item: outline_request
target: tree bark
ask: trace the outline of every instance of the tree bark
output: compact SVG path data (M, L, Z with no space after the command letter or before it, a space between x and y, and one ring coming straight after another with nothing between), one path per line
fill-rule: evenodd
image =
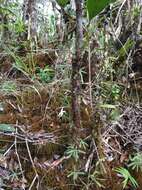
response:
M7 41L9 40L10 36L10 32L8 28L8 14L6 13L1 12L0 15L0 21L3 25L2 29L1 33L2 31L1 40L2 42ZM6 7L8 6L8 1L2 1L3 6Z
M81 126L80 106L80 77L79 72L81 64L82 56L82 51L83 33L82 18L82 14L83 10L82 7L83 3L82 0L75 0L76 10L76 44L75 48L76 48L75 58L73 59L72 66L72 109L73 119L73 123L76 128L80 128Z
M27 27L27 32L26 37L29 41L29 39L35 40L35 39L37 36L37 20L36 5L36 0L24 0L23 7L23 20L25 24Z

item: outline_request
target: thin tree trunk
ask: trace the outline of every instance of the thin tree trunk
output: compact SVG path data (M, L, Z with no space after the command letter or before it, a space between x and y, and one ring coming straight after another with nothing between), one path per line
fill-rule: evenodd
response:
M83 4L82 0L75 0L76 10L76 50L75 59L73 60L72 67L72 109L73 119L73 123L76 128L80 128L81 126L80 106L80 77L79 73L82 57L82 47L83 35L82 18L82 4Z
M28 30L26 36L27 34L26 38L29 39L35 40L35 39L37 36L37 20L36 5L36 0L24 0L23 7L23 20L26 25L28 29L26 30Z
M8 27L8 14L6 13L1 12L0 14L0 18L2 25L3 23L2 32L1 41L4 41L2 42L7 41L8 41L10 36L10 35ZM8 6L8 1L3 1L5 2L2 2L5 8L6 7Z

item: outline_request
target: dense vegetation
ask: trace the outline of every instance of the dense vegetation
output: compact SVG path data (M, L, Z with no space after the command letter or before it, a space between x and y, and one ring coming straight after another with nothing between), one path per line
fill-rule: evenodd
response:
M142 190L142 97L141 93L142 69L142 0L88 0L84 1L80 0L0 0L0 104L0 190L7 190L47 190L111 190Z

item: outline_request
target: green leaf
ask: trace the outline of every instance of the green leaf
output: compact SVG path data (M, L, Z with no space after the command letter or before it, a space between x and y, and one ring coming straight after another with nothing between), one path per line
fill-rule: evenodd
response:
M56 0L58 4L62 7L64 7L68 4L70 0Z
M132 157L131 155L129 159L130 160L130 164L128 164L128 167L131 167L133 171L134 170L136 169L137 173L139 170L139 168L141 172L142 170L142 154L141 153L137 153Z
M118 52L120 57L124 57L127 53L133 46L134 45L134 41L130 39L129 38L126 42L121 48Z
M112 120L116 121L119 117L120 115L120 110L116 108L117 109L112 109L110 116Z
M15 129L13 125L9 124L0 124L0 131L3 132L15 132Z
M127 186L129 182L133 185L133 187L137 188L138 187L138 183L137 182L134 178L129 172L126 168L121 167L119 168L114 169L114 171L120 174L121 174L124 179L122 183L123 183L123 189Z
M111 3L117 1L115 0L87 0L87 9L89 17L89 21L90 20L97 15L107 6Z

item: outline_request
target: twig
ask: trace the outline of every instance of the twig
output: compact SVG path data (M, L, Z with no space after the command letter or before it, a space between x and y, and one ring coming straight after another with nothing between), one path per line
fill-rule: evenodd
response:
M89 46L88 49L89 47L88 56L89 70L89 92L90 98L91 108L93 109L92 95L92 77L91 76L92 74L91 71L92 73L91 68L91 53L90 44L89 42Z
M31 190L37 178L36 174L34 178L35 179L33 179L31 184L29 188L29 190Z
M36 179L38 179L37 189L38 189L39 181L39 176L37 171L33 160L31 155L30 148L29 147L27 138L25 138L26 147L28 152L29 157L33 167L34 173L35 171L35 176L29 188L29 190L31 190L34 184Z
M22 173L24 173L22 167L22 166L19 155L17 149L17 138L15 135L15 144L14 142L15 146L15 152L18 160L19 166L22 176L22 182L25 182L26 181L25 178L24 174ZM25 190L25 189L24 185L22 188ZM16 134L17 132L17 127L16 129Z

